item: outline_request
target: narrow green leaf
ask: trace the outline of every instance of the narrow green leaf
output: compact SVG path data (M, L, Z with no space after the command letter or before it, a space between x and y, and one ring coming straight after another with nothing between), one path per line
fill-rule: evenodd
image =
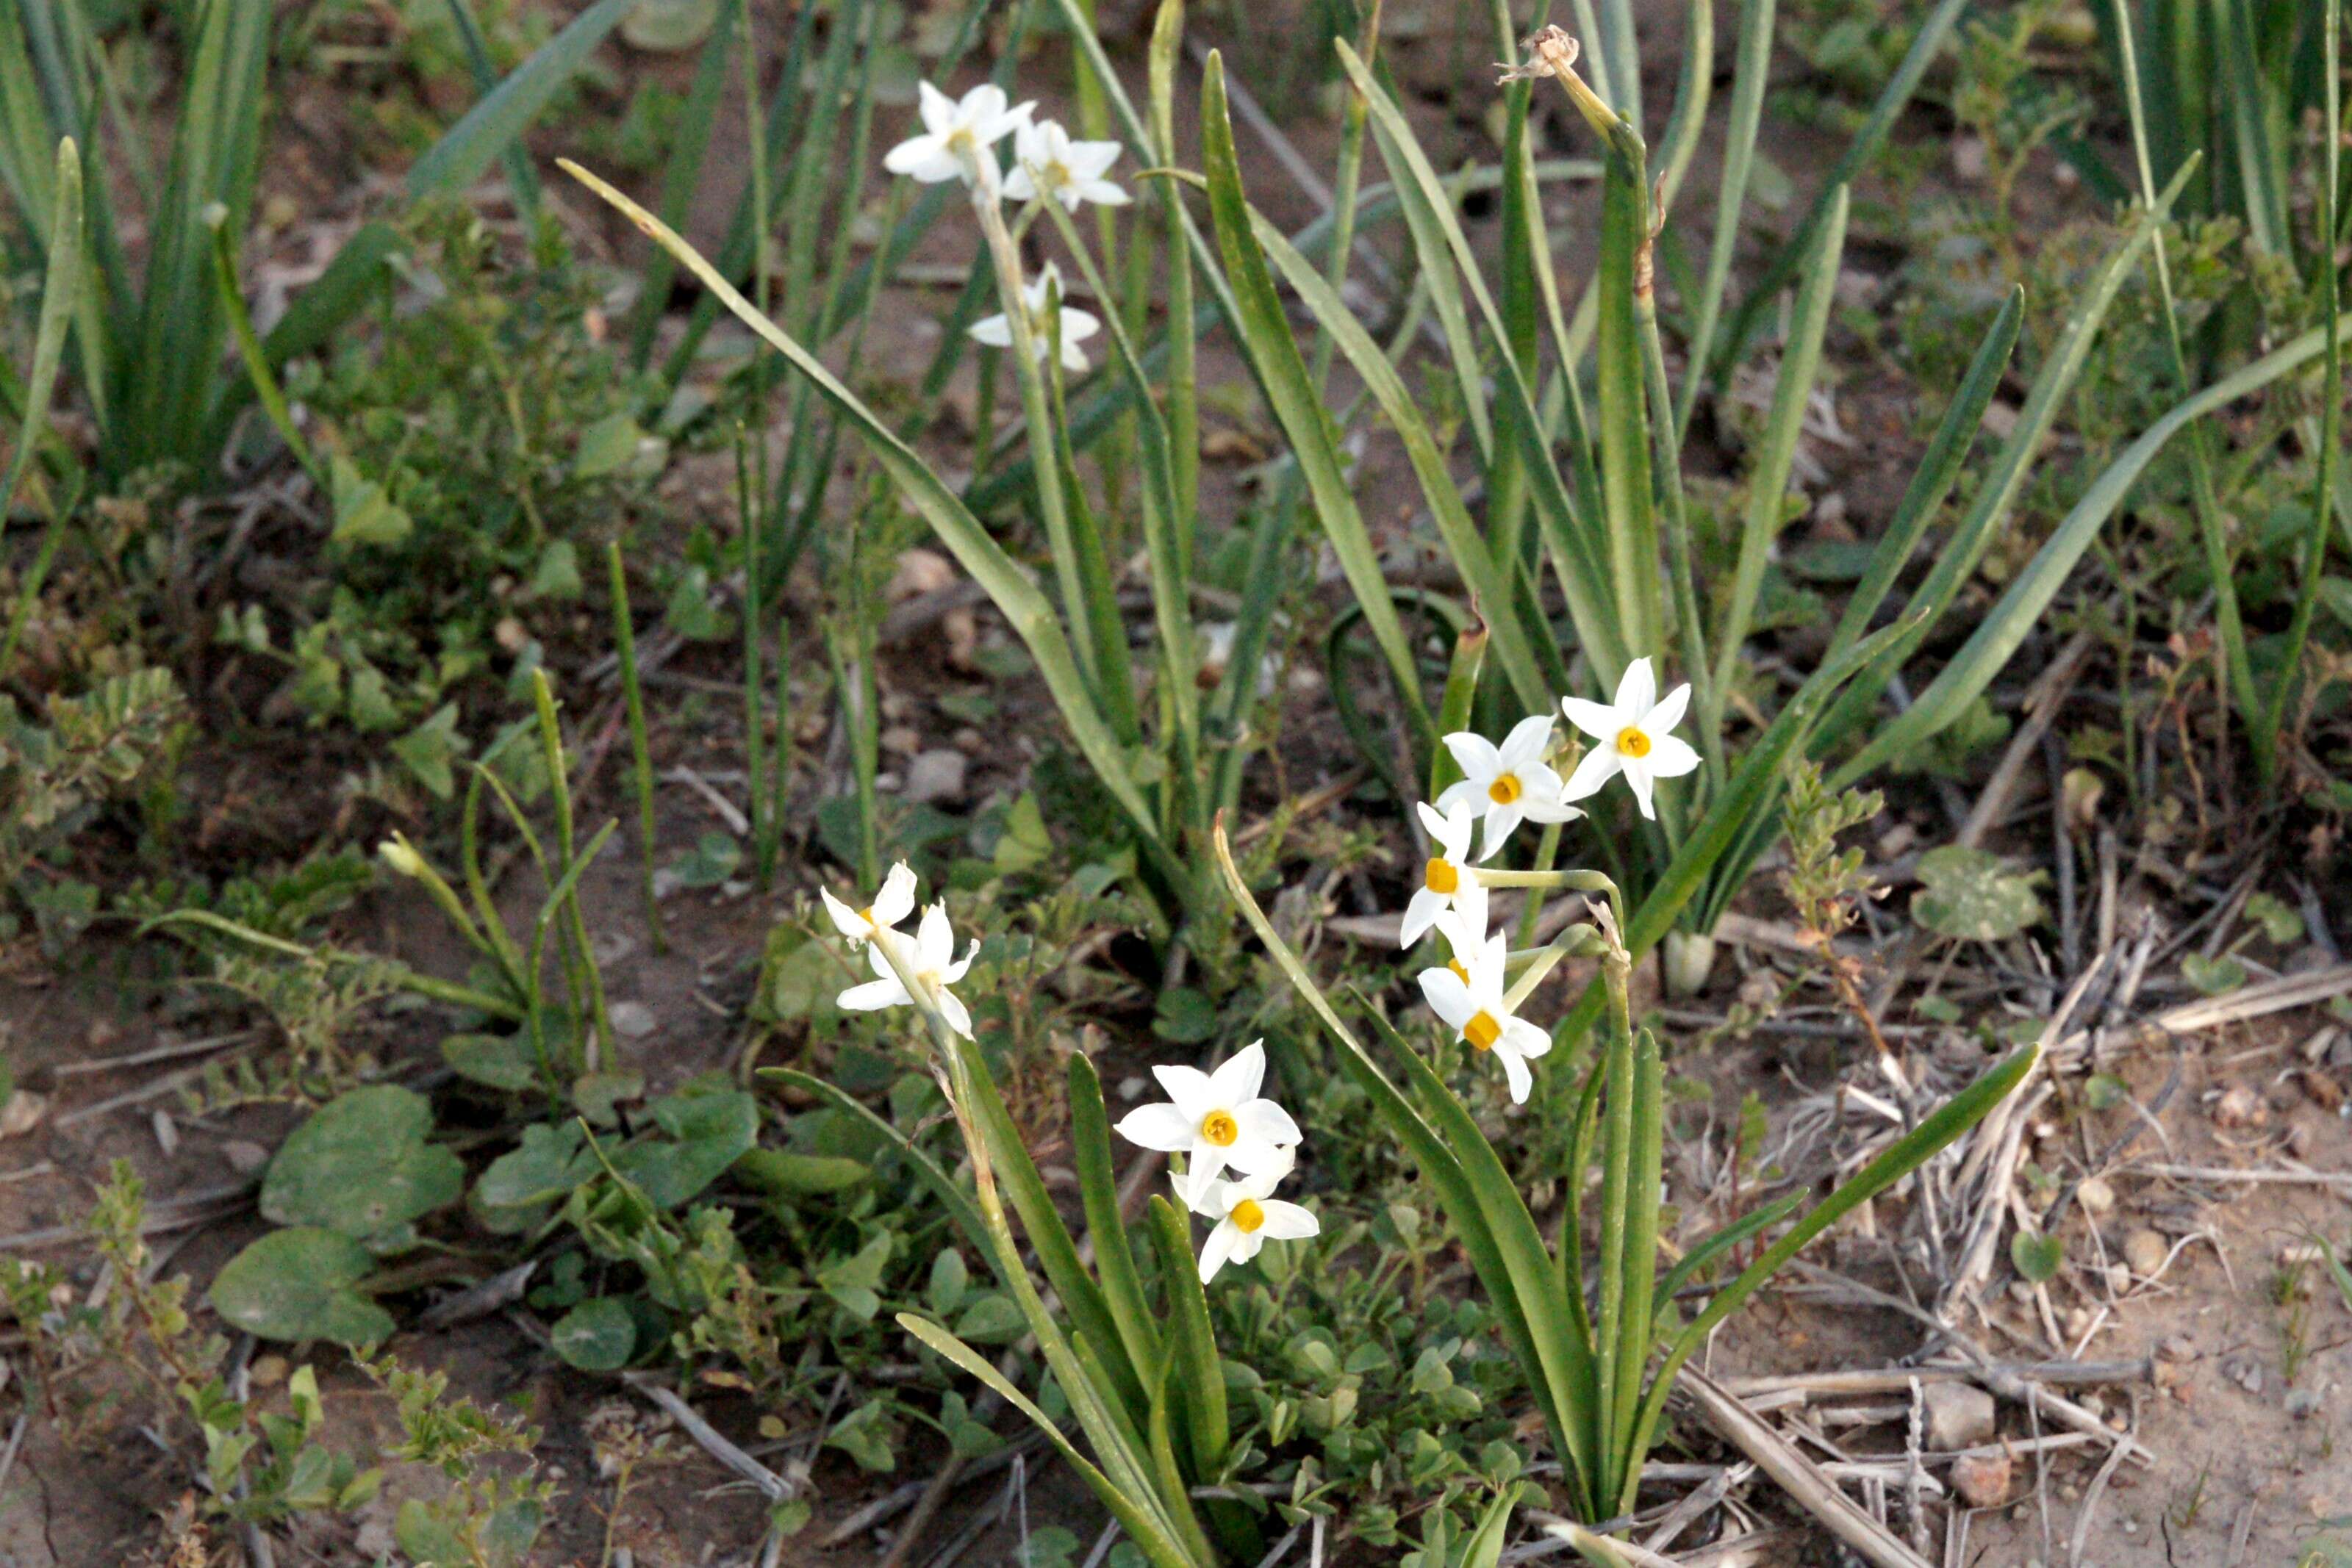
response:
M1108 1120L1097 1071L1083 1051L1071 1054L1066 1077L1072 1145L1087 1227L1105 1300L1132 1364L1141 1369L1155 1364L1160 1357L1160 1337L1147 1302L1119 1203L1119 1176L1113 1160Z
M1205 1293L1191 1246L1189 1220L1182 1212L1156 1193L1148 1203L1150 1230L1160 1255L1162 1287L1167 1295L1170 1330L1166 1348L1184 1416L1193 1478L1203 1485L1221 1474L1230 1441L1229 1415L1223 1367L1215 1343Z
M637 0L595 0L483 98L412 166L404 186L412 199L434 193L456 193L470 185L528 127L602 42L637 4Z
M1349 486L1322 400L1308 379L1306 363L1291 333L1250 224L1225 98L1221 58L1212 52L1202 89L1202 140L1216 237L1235 301L1237 331L1276 419L1282 424L1318 517L1366 621L1389 664L1400 702L1422 747L1433 750L1436 737L1421 690L1417 662L1395 612L1378 556Z

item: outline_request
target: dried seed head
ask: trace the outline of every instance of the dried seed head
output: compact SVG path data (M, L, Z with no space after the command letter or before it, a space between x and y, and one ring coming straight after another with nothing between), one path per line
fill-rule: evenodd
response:
M1549 26L1529 36L1521 46L1529 52L1529 58L1523 64L1496 63L1502 74L1497 82L1559 77L1564 78L1571 70L1581 50L1578 40L1557 26Z

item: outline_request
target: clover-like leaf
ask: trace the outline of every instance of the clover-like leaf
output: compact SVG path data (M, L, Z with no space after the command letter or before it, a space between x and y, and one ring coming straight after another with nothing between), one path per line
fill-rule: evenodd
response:
M614 1170L639 1187L656 1207L670 1208L683 1205L710 1185L756 1143L759 1122L757 1103L751 1094L738 1091L673 1093L650 1106L656 1123L670 1138L634 1144L614 1157Z
M412 1240L411 1221L457 1200L464 1191L464 1166L453 1152L425 1141L433 1122L430 1103L408 1089L384 1083L351 1091L321 1108L288 1138L268 1167L258 1203L263 1216L283 1226L318 1226L360 1240Z
M561 1360L583 1371L613 1372L625 1366L637 1347L636 1322L624 1301L612 1297L596 1297L578 1304L553 1325L550 1336L551 1346Z
M2203 995L2221 996L2244 985L2248 977L2245 966L2234 957L2226 955L2215 959L2200 954L2189 954L2181 960L2181 974L2189 984Z
M510 1209L562 1199L599 1169L593 1153L584 1146L584 1131L577 1121L568 1121L552 1126L540 1122L524 1127L520 1146L495 1160L476 1181L475 1197L493 1209Z
M2043 908L2034 890L2045 873L2011 872L2000 858L1983 851L1954 845L1936 849L1922 856L1916 871L1923 887L1911 903L1914 920L1932 933L1958 939L1990 942L2011 936L2043 920Z
M395 1327L390 1315L353 1287L374 1270L375 1259L358 1240L331 1229L306 1226L272 1231L247 1247L219 1270L207 1295L213 1306L226 1322L259 1338L278 1341L324 1340L352 1345L382 1343Z
M2029 1281L2037 1284L2045 1282L2055 1275L2063 1260L2063 1240L2056 1235L2032 1236L2021 1230L2012 1239L2011 1249L2011 1260L2020 1275Z

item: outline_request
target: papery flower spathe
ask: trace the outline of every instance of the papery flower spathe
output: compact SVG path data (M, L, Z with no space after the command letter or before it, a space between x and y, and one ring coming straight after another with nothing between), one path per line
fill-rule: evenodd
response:
M1014 167L1003 182L1003 194L1013 200L1024 202L1043 195L1058 200L1072 213L1087 201L1105 205L1126 205L1132 198L1120 185L1104 177L1122 152L1118 142L1108 141L1074 141L1058 121L1024 121L1015 132Z
M855 944L868 941L881 931L894 929L915 910L916 874L905 861L894 864L871 904L856 909L824 887L819 892L828 914L837 930Z
M1400 929L1400 947L1411 948L1454 904L1465 888L1475 882L1468 852L1476 823L1475 806L1459 799L1442 812L1425 802L1415 807L1431 838L1433 852L1423 866L1422 884L1415 890L1408 903Z
M924 131L898 144L886 154L883 164L888 172L930 184L958 178L971 183L975 169L992 194L999 173L990 149L1005 136L1029 126L1033 101L1011 107L1003 89L992 84L982 84L955 100L926 80L919 88L919 114Z
M1042 361L1047 350L1049 335L1046 309L1049 289L1059 293L1060 278L1057 268L1050 262L1022 290L1034 356ZM1060 364L1066 371L1078 374L1089 369L1088 358L1076 345L1100 329L1100 320L1087 310L1064 306L1059 310ZM973 323L968 330L974 340L991 347L1010 348L1013 340L1009 314L1001 313Z
M1319 1220L1313 1213L1296 1204L1271 1197L1272 1190L1291 1172L1292 1155L1284 1150L1277 1168L1235 1180L1213 1180L1196 1193L1187 1193L1184 1178L1173 1178L1180 1197L1196 1212L1215 1221L1199 1257L1199 1272L1203 1286L1209 1283L1227 1262L1247 1262L1255 1257L1268 1239L1301 1239L1319 1235Z
M1565 798L1578 800L1599 791L1612 775L1622 772L1643 817L1654 819L1653 781L1688 774L1699 766L1695 748L1668 732L1683 719L1692 691L1686 683L1659 700L1651 660L1645 657L1633 660L1622 675L1612 705L1567 697L1560 703L1567 719L1596 742L1571 774L1565 789Z
M1502 1062L1514 1103L1524 1103L1532 1089L1532 1076L1527 1061L1546 1054L1552 1045L1549 1033L1535 1024L1514 1017L1505 998L1505 973L1507 956L1507 937L1496 933L1459 957L1462 972L1450 966L1423 970L1417 977L1426 1000L1442 1019L1477 1051L1495 1055Z
M1539 714L1516 725L1499 747L1473 732L1455 732L1442 738L1465 777L1440 794L1436 805L1444 810L1465 802L1484 813L1485 828L1478 860L1490 860L1521 821L1564 822L1583 814L1565 802L1560 778L1544 760L1550 745L1553 719Z
M1189 1164L1180 1186L1193 1202L1228 1166L1253 1177L1288 1170L1291 1157L1287 1149L1300 1141L1301 1133L1292 1117L1272 1100L1259 1096L1266 1062L1262 1040L1255 1041L1210 1073L1185 1065L1155 1065L1151 1071L1171 1101L1139 1107L1118 1122L1116 1130L1131 1143L1163 1153L1185 1153Z
M927 991L927 998L957 1034L972 1039L971 1020L964 1005L946 988L962 979L976 955L978 943L974 940L961 959L954 957L952 932L943 903L927 906L912 943L902 933L886 928L877 930L869 941L869 960L877 978L842 991L836 1002L844 1010L865 1011L912 1004L915 1000L882 950L887 943L899 962Z

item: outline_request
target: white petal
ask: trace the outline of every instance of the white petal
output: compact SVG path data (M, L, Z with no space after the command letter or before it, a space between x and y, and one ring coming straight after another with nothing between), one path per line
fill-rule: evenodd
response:
M1101 329L1099 319L1088 311L1074 308L1066 308L1061 311L1060 329L1065 343L1083 340L1095 335Z
M970 1014L962 1001L949 991L941 988L936 992L938 1009L953 1032L967 1040L974 1039Z
M914 909L917 881L915 871L902 860L893 865L872 904L877 924L884 925L897 925Z
M1507 1047L1518 1055L1532 1059L1548 1054L1552 1045L1551 1038L1541 1027L1525 1019L1511 1018L1504 1019L1503 1031L1496 1048L1498 1051Z
M1319 1234L1319 1220L1313 1213L1296 1204L1278 1199L1262 1203L1265 1218L1259 1234L1266 1239L1290 1240L1310 1238Z
M1607 705L1570 696L1560 699L1564 715L1577 728L1594 739L1612 741L1623 725L1616 709Z
M1647 656L1634 660L1628 665L1616 692L1614 705L1620 713L1630 716L1629 722L1636 722L1656 705L1656 683L1651 661Z
M1151 1068L1153 1075L1189 1124L1197 1127L1202 1119L1219 1106L1208 1075L1189 1065L1156 1065Z
M894 978L871 981L849 988L839 994L835 1004L844 1010L852 1011L877 1010L909 1003L912 999L900 983Z
M1433 925L1449 906L1445 896L1424 886L1414 892L1410 900L1400 928L1400 948L1410 948Z
M1293 1157L1287 1148L1246 1132L1223 1150L1228 1165L1252 1180L1238 1185L1247 1189L1263 1183L1268 1190L1292 1168Z
M1029 164L1024 162L1017 165L1004 179L1002 189L1005 197L1017 202L1025 202L1034 198L1037 193L1033 183Z
M1668 694L1641 718L1641 727L1654 741L1681 722L1690 702L1691 687L1686 682Z
M1439 813L1450 813L1458 806L1475 802L1479 787L1465 778L1451 784L1437 796L1434 805ZM1424 818L1424 821L1433 835L1440 831L1437 824ZM1438 821L1444 820L1441 815Z
M885 155L884 167L891 173L914 177L925 183L938 183L943 178L953 177L959 168L938 138L925 135L908 139L892 147ZM943 162L950 172L944 176L935 172Z
M1262 1040L1255 1041L1219 1066L1209 1077L1209 1091L1213 1100L1213 1109L1219 1107L1233 1109L1256 1098L1264 1079L1265 1068L1265 1052Z
M917 940L919 950L919 973L941 975L953 961L953 936L944 904L935 902L925 909L919 929Z
M1075 374L1084 373L1090 369L1090 361L1084 351L1072 338L1066 334L1062 340L1059 362L1065 371Z
M1522 720L1507 734L1499 749L1501 759L1507 768L1523 771L1528 764L1539 762L1549 744L1554 721L1547 715L1535 715Z
M1276 1147L1261 1163L1262 1167L1248 1174L1241 1179L1227 1184L1230 1189L1225 1196L1225 1208L1219 1213L1227 1211L1244 1197L1262 1200L1269 1197L1278 1185L1291 1174L1295 1164L1295 1150L1289 1147Z
M1442 799L1440 804L1434 806L1428 802L1417 802L1415 809L1425 831L1434 839L1442 839L1448 830ZM1458 783L1447 792L1451 793L1462 788Z
M1486 817L1485 834L1480 858L1481 862L1491 860L1524 818L1525 813L1521 806L1516 802L1509 805L1496 804L1489 810Z
M1442 737L1444 743L1467 779L1480 788L1503 768L1501 756L1495 745L1475 732L1462 731Z
M940 972L939 977L943 984L952 984L961 980L976 958L980 944L976 937L969 944L963 956L946 966Z
M1525 1104L1531 1092L1532 1074L1526 1063L1517 1052L1506 1050L1497 1045L1493 1051L1504 1069L1510 1095L1515 1104Z
M1009 317L1003 313L973 322L968 330L972 339L985 345L997 348L1009 348L1012 343L1012 330Z
M1063 161L1076 179L1083 183L1098 181L1118 160L1122 151L1121 145L1116 141L1066 141L1063 150Z
M1644 762L1649 773L1654 778L1675 778L1690 773L1699 766L1699 756L1694 748L1678 737L1671 736L1653 737L1654 749Z
M1231 1185L1219 1182L1226 1166L1226 1150L1196 1138L1188 1156L1187 1179L1194 1195L1192 1207L1203 1213L1223 1213L1231 1207L1233 1199L1230 1194L1217 1195L1214 1207L1209 1202L1217 1186Z
M1467 985L1452 969L1442 967L1420 971L1417 978L1428 1004L1448 1027L1458 1031L1477 1009L1472 1001Z
M831 893L829 889L820 888L821 898L830 918L841 934L854 941L864 941L870 936L873 928L860 914Z
M1190 1148L1196 1124L1185 1117L1173 1103L1159 1103L1138 1107L1120 1120L1114 1128L1122 1137L1144 1148L1165 1153L1180 1152Z
M1240 1107L1239 1118L1244 1133L1276 1145L1294 1145L1303 1141L1302 1132L1290 1113L1275 1100L1256 1097Z
M957 123L977 129L1003 116L1006 111L1007 98L1003 89L992 82L980 84L965 93L955 108Z
M1588 751L1562 787L1563 802L1581 800L1597 793L1623 765L1623 758L1612 744L1603 743Z
M935 136L941 135L955 125L957 119L957 102L929 81L919 82L919 117L925 129Z
M1129 204L1132 198L1123 187L1113 182L1106 180L1092 180L1072 187L1073 194L1079 199L1108 206L1118 206Z
M1472 834L1478 817L1478 810L1474 798L1458 800L1446 808L1444 832L1436 836L1445 852L1444 858L1458 864L1467 859L1472 841Z
M1656 820L1652 797L1652 779L1646 761L1628 758L1622 760L1622 768L1628 785L1633 794L1642 815L1646 819Z
M1221 1220L1212 1231L1203 1246L1199 1266L1200 1277L1203 1285L1210 1283L1234 1254L1238 1241L1243 1238L1244 1233L1229 1220Z
M1254 1232L1239 1232L1231 1252L1231 1260L1236 1263L1245 1263L1255 1259L1263 1249L1265 1239L1263 1231Z

